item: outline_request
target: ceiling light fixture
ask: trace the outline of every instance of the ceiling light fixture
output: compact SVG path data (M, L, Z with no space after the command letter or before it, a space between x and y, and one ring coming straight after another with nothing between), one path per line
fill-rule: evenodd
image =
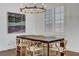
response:
M46 10L44 6L44 4L41 4L39 7L38 4L33 4L32 6L28 6L28 4L24 4L20 9L20 13L21 12L29 14L31 13L32 14L38 13L37 14L44 12Z

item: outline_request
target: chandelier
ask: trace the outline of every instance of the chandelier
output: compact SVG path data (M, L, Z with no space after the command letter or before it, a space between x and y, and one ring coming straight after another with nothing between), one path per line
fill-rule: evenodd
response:
M38 7L38 4L33 4L28 3L23 5L24 6L20 7L20 12L29 14L33 14L37 13L38 14L44 12L46 10L44 6L44 4L40 4ZM30 5L32 6L28 6L28 5L29 4Z

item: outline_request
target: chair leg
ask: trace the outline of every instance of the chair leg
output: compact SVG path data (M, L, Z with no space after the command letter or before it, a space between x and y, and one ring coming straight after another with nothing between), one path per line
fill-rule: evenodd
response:
M59 52L57 51L56 51L56 55L57 57Z
M64 51L64 55L67 56L68 56L68 55L67 51Z

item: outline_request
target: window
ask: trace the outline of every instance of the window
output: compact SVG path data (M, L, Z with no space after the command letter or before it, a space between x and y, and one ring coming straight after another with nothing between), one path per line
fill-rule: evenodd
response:
M64 7L57 7L55 8L47 9L44 14L44 30L46 35L64 35Z

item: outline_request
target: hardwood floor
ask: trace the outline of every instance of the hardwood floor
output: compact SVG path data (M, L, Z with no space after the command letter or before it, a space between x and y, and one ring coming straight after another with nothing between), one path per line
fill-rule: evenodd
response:
M16 56L16 49L9 49L11 50L1 51L0 52L0 56ZM68 56L79 56L79 53L74 52L70 51L68 51Z

